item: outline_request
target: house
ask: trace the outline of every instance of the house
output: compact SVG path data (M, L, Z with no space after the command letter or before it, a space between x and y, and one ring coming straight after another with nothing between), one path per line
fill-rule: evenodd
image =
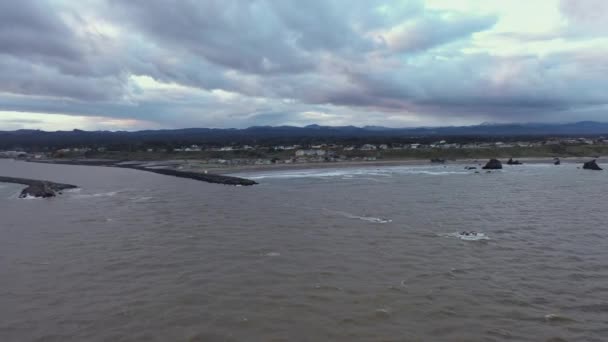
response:
M319 149L309 149L307 150L298 150L295 152L295 156L298 157L305 157L318 156L323 157L327 155L327 151Z
M0 152L0 158L22 158L27 157L27 153L26 152L18 151L3 151L5 152Z

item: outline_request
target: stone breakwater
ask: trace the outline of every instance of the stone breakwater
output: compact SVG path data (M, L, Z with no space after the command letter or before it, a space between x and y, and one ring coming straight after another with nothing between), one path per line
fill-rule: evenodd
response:
M8 177L0 176L0 182L21 184L28 186L23 189L19 196L20 198L33 197L42 198L46 198L53 197L61 193L62 190L77 188L77 186L68 184L56 183L50 181L26 179L22 178Z
M158 174L192 179L206 182L219 184L249 186L259 184L253 180L237 177L212 174L208 174L193 172L182 171L171 169L152 169L139 166L125 165L116 165L116 167L120 167L127 168L156 173Z
M177 170L172 168L153 168L147 167L138 162L134 162L110 160L50 160L46 161L34 161L37 162L55 164L93 166L101 166L126 168L155 173L165 175L191 179L210 183L240 186L250 186L258 184L258 183L252 180L238 177L229 176Z

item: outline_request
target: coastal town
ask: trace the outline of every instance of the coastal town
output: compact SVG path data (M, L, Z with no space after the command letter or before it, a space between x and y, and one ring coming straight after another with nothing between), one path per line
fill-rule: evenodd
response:
M29 160L70 159L152 160L166 160L187 159L196 160L203 164L227 167L255 165L318 163L361 162L401 159L427 159L433 162L465 158L504 157L559 157L578 156L582 157L600 155L608 151L608 138L602 137L558 137L545 139L509 141L486 141L464 142L445 139L429 142L397 143L390 142L350 144L330 143L303 145L261 145L235 144L219 146L214 145L194 144L173 147L161 146L131 146L126 149L115 149L105 146L72 146L55 149L46 148L32 149L18 149L0 151L0 158L9 158Z

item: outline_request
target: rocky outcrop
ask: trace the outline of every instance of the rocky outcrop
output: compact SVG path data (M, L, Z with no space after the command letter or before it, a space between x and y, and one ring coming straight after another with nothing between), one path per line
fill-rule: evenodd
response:
M432 164L433 163L440 163L442 164L446 162L446 160L441 158L434 158L430 160Z
M502 169L502 164L499 160L495 159L491 159L491 160L487 162L483 169L489 170Z
M583 165L583 169L594 170L603 170L596 162L595 158L594 160L588 161L590 162L585 162Z
M517 160L513 160L511 157L507 162L508 165L522 165L523 163Z
M30 197L45 198L53 197L61 193L62 190L69 189L77 188L77 186L40 180L36 180L20 178L10 177L0 177L0 182L21 184L28 186L22 190L19 197L22 198Z

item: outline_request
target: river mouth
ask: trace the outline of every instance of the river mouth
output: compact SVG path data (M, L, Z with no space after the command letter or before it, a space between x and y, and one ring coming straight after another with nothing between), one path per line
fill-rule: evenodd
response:
M0 183L0 341L34 341L44 339L67 341L197 340L206 341L328 340L339 341L401 340L580 340L601 341L608 328L605 318L608 271L608 252L605 247L607 214L602 200L608 188L604 173L577 169L575 165L520 165L487 174L464 170L460 165L332 170L247 173L261 183L253 187L230 187L127 169L87 166L49 165L0 160L2 174L80 185L78 189L65 191L62 196L47 200L24 201L14 197L17 186ZM481 233L486 239L462 239L457 235L465 231Z

